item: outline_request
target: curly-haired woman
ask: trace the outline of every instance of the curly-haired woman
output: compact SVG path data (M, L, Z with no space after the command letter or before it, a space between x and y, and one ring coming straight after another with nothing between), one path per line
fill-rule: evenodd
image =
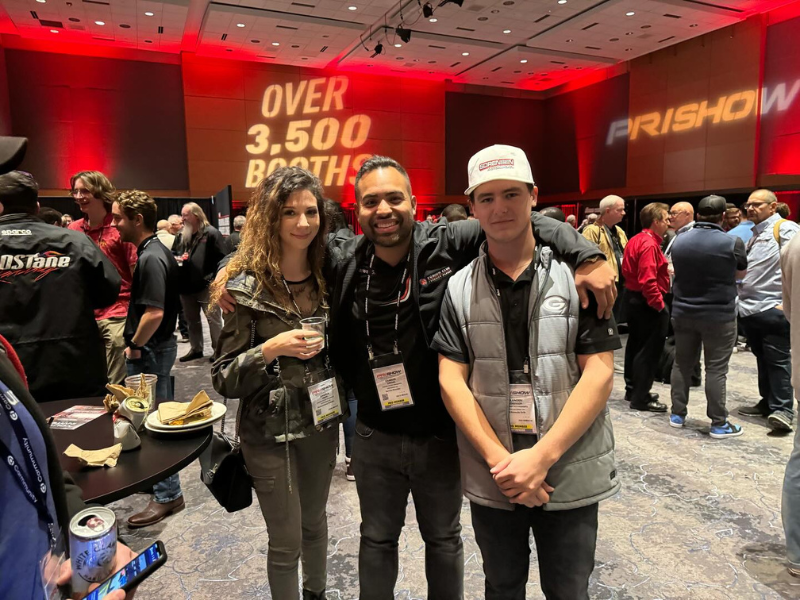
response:
M213 284L210 304L214 306L226 289L237 301L235 312L227 314L216 351L212 374L215 389L224 396L241 398L240 431L244 459L253 481L269 534L268 576L272 597L288 600L298 599L297 575L299 558L303 565L303 598L325 598L327 546L328 541L326 507L338 442L338 425L347 412L345 397L330 369L323 337L312 337L311 332L301 329L300 319L328 316L323 271L326 224L321 183L313 174L296 166L279 169L260 182L251 199L239 247L226 269L227 277Z

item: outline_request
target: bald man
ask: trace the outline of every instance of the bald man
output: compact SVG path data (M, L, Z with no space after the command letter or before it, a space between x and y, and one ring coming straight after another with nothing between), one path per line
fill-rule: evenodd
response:
M689 202L678 202L672 206L669 212L670 220L670 230L674 231L676 236L690 230L694 225L694 208ZM665 250L665 254L669 260L672 245L676 237L673 237L668 243ZM672 275L672 268L670 272Z

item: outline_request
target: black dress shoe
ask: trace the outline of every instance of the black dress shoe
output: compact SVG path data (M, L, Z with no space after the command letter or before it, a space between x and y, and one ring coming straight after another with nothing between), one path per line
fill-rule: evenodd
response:
M667 406L664 404L656 401L652 401L642 405L634 404L632 403L630 407L633 411L634 410L653 412L662 413L667 411Z
M190 351L190 352L183 356L179 358L179 362L185 362L198 359L203 358L203 353L201 352Z
M659 398L659 394L650 392L648 395L650 403L651 402L657 402ZM630 393L631 392L626 392L625 399L625 401L630 403L631 402Z

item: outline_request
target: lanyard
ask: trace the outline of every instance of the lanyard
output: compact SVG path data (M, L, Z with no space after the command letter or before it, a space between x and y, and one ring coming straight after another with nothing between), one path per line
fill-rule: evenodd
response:
M47 507L47 485L32 449L29 437L16 412L12 406L18 402L10 391L0 380L0 404L8 416L20 445L25 451L24 457L27 464L29 472L35 474L37 481L31 483L21 469L20 462L13 454L5 443L0 439L0 451L5 456L2 462L6 464L16 480L23 494L38 512L41 519L47 524L51 547L55 545L57 537L54 521ZM10 398L14 398L13 404Z
M370 329L368 313L369 307L369 293L375 254L373 249L370 260L367 276L365 295L365 320L367 344L367 349L370 361L374 359L373 347L371 341ZM411 255L410 250L405 262L405 264L399 287L396 303L397 308L394 323L394 341L393 350L394 354L399 354L398 335L399 324L400 304L407 274Z

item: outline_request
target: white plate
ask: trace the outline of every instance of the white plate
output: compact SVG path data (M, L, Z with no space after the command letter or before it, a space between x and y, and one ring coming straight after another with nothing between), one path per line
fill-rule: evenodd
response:
M158 411L156 410L149 415L145 422L145 428L157 432L170 432L185 431L199 428L206 427L222 419L227 410L225 405L214 401L211 408L212 414L208 419L202 421L198 421L183 425L170 426L162 424L158 418Z

